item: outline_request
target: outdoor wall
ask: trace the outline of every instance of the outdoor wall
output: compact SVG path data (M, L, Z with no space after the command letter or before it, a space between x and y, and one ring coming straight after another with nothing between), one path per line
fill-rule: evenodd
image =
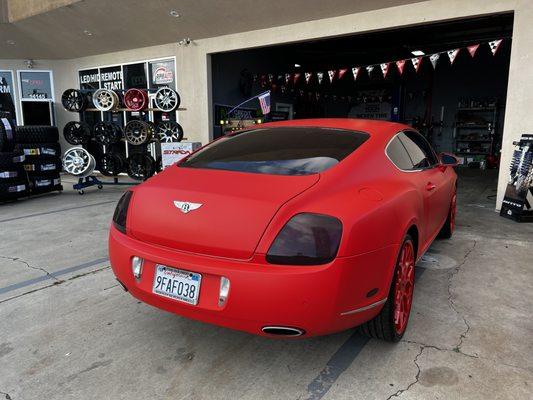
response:
M508 166L513 149L511 144L523 133L531 131L529 114L533 100L533 74L529 73L531 60L530 55L533 48L533 2L529 0L431 0L413 4L290 25L199 40L188 46L178 46L174 43L133 50L63 61L53 62L56 100L65 88L78 86L78 69L102 65L109 65L160 57L176 56L177 84L186 111L180 113L180 121L189 139L205 143L212 137L211 78L210 54L248 48L379 30L504 12L514 11L514 28L510 66L501 169L497 203L499 209L504 193ZM59 128L74 115L67 116L56 107Z

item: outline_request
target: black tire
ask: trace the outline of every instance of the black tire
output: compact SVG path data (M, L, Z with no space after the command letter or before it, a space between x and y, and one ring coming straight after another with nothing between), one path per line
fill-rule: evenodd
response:
M61 157L61 149L59 143L26 143L22 144L18 143L15 145L15 149L22 152L26 157L27 161L29 157L44 155L50 156Z
M29 176L30 189L31 193L44 193L54 191L60 191L64 189L61 184L60 175L59 173L42 173L44 174Z
M8 120L6 119L11 129L9 132L4 125L4 121L0 121L0 152L8 152L13 150L14 146L14 136L15 132L13 124Z
M15 132L15 143L51 143L59 141L59 133L57 127L51 126L17 126Z
M444 239L450 239L452 236L455 228L456 208L456 193L454 193L451 203L447 218L443 226L439 232L438 237Z
M63 106L67 111L74 112L80 112L84 111L87 106L87 96L80 91L76 89L68 89L63 92L61 100Z
M402 250L408 241L410 242L415 252L414 257L416 261L416 249L413 238L408 233L403 242L398 255L388 296L386 301L382 309L378 315L369 321L359 326L359 332L366 336L391 342L398 342L403 337L405 330L399 334L395 329L394 314L394 290L396 285L397 275L397 271L399 267L400 258L402 254Z
M132 154L128 160L128 164L127 173L132 179L139 180L145 180L154 175L156 171L156 162L150 155L141 153L135 153L137 154Z
M10 200L19 198L24 197L28 195L28 182L24 179L19 179L21 180L16 180L12 182L0 182L0 201Z
M47 156L41 156L37 157L30 157L24 164L24 168L30 175L35 174L39 175L45 173L59 173L62 169L62 164L61 160L57 157Z

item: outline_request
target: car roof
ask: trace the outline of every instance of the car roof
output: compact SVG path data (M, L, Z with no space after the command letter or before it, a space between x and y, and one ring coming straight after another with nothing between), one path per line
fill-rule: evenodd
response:
M338 129L349 130L368 133L372 141L375 145L382 144L385 146L396 133L406 129L413 130L413 128L403 124L393 122L377 120L358 119L348 118L322 118L318 119L304 119L290 120L266 123L256 127L256 129L262 127L318 127Z

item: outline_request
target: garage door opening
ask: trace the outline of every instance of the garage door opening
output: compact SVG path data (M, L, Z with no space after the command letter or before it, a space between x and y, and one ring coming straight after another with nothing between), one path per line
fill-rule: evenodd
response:
M431 142L437 152L448 152L456 154L464 166L483 170L497 167L502 140L512 35L513 14L500 14L485 17L297 43L216 54L212 55L212 86L214 138L230 130L267 120L333 117L350 117L398 121L415 127ZM271 91L271 114L263 117L257 100L249 102L227 117L227 112L235 105L267 90Z

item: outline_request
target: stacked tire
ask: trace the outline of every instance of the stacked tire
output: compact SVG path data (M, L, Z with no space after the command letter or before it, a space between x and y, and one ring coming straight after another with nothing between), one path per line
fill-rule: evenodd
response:
M14 131L12 125L7 118L2 118L0 125L0 201L8 201L27 196L28 194L28 184L25 171L23 167L24 155L18 151L14 151L14 145L13 136Z
M25 158L23 165L28 177L30 191L31 195L64 190L61 184L60 173L62 168L61 155L61 149L59 143L59 135L57 127L45 126L20 126L16 128L15 141L15 150L23 154Z

